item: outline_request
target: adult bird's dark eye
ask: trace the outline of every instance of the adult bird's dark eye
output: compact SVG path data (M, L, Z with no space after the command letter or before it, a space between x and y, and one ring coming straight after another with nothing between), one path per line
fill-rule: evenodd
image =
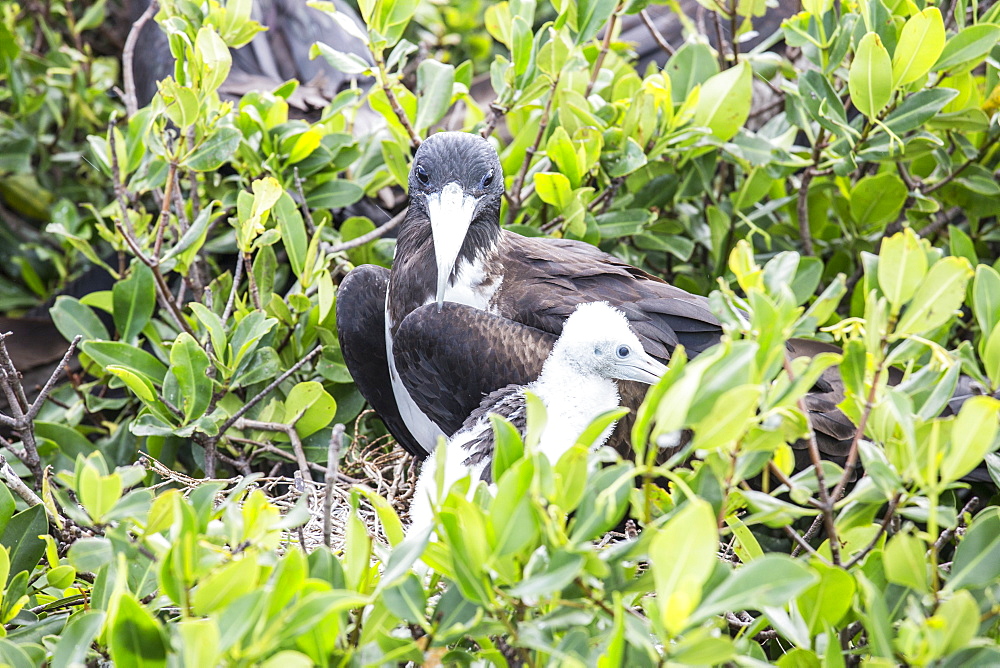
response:
M485 175L482 181L482 189L488 188L492 184L494 176L492 169L487 175Z
M631 352L629 346L621 345L617 350L617 356L620 358L624 358L628 357Z
M415 172L418 179L422 184L427 185L429 182L429 176L425 170L422 166L417 166Z

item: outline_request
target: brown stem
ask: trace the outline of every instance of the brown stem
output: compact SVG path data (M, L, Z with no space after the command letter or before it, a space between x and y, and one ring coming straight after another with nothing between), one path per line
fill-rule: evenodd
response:
M863 435L874 404L876 391L880 377L884 367L884 354L876 368L870 389L860 421L853 438L845 465L844 472L830 496L837 500L843 491L856 464L858 456L858 448L859 442ZM883 340L883 348L886 342Z
M410 140L411 147L415 149L421 144L421 139L415 131L410 122L405 112L402 108L396 96L388 79L388 75L383 55L380 50L371 50L379 72L379 77L380 83L394 113L400 122L407 134Z
M246 274L248 282L248 286L252 303L257 310L262 310L261 300L257 284L254 276L251 257L249 253L243 253L244 259L244 264L246 268Z
M383 225L369 232L354 239L334 245L323 242L321 246L325 253L329 254L333 254L341 252L361 246L373 240L381 237L399 225L405 217L408 209L405 209Z
M982 159L992 146L1000 140L1000 133L987 140L975 156L967 160L951 173L943 179L926 188L923 194L931 194L954 180L966 169L974 163Z
M797 211L800 235L803 246L803 254L812 257L815 253L809 225L809 216L808 193L811 182L816 175L824 140L824 130L820 129L812 150L812 164L806 168L800 182L797 204Z
M240 418L232 425L237 429L242 431L249 430L267 431L283 433L288 437L293 449L294 457L303 479L312 482L312 478L309 471L309 463L305 455L303 445L294 425L274 422L267 422Z
M507 223L512 225L522 204L522 188L532 160L540 145L546 131L552 106L559 80L558 74L550 86L550 94L540 119L537 133L532 145L526 152L524 161L508 196L509 205Z
M144 12L133 24L130 30L123 49L122 64L125 93L124 101L128 118L134 116L138 110L133 71L133 65L134 53L140 32L145 24L154 16L158 9L158 0L152 0Z
M675 50L666 40L655 25L645 9L642 9L639 13L642 20L658 45L662 49L671 56L675 55Z
M156 233L153 251L153 258L155 262L159 262L164 235L166 225L169 221L170 208L174 195L174 187L177 169L177 161L171 160L168 166L168 170L164 190L160 213L157 224Z
M820 509L830 546L832 559L835 565L840 565L841 561L839 540L836 529L833 508L833 503L828 492L822 465L822 460L814 431L811 423L808 419L809 413L802 396L798 400L798 407L806 418L808 431L807 436L808 451L813 465L817 481ZM795 380L789 359L785 355L784 362L784 368L790 380L793 384Z
M620 2L610 17L606 28L600 51L596 57L592 73L585 92L585 97L589 97L598 78L601 68L609 50L612 38L618 18L618 15L623 6Z
M324 543L327 548L331 548L333 492L337 477L340 455L343 446L344 424L337 423L332 431L328 450L328 458L325 482L323 531Z
M902 495L898 493L894 495L887 508L886 514L881 523L876 534L867 545L844 565L845 569L849 570L856 565L868 555L875 547L881 537L887 529L894 515L897 506Z

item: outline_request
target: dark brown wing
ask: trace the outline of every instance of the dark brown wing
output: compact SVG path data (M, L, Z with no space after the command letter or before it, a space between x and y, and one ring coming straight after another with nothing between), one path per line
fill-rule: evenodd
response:
M338 337L345 362L360 392L381 418L392 435L411 454L418 457L426 456L426 452L413 437L399 413L389 375L385 341L384 307L389 274L387 269L372 265L362 265L350 272L340 285L337 296L337 321Z
M489 393L508 385L525 385L537 378L557 336L465 305L446 303L439 313L436 304L423 305L404 318L392 340L397 369L403 382L417 406L447 434L454 434Z
M691 354L697 354L718 342L721 335L721 324L711 312L705 298L687 293L584 242L523 237L512 233L504 233L501 249L505 275L498 298L498 307L502 315L538 329L559 335L564 321L580 303L605 301L624 312L648 353L662 360L668 359L671 351L681 342Z
M495 414L508 420L523 437L526 431L526 404L523 392L523 386L513 384L497 390L485 397L478 408L474 410L463 425L463 429L470 429L490 414ZM484 429L475 437L462 444L468 454L462 464L471 467L483 462L488 465L483 468L481 479L488 483L492 483L492 463L495 447L495 439L491 425L487 422Z

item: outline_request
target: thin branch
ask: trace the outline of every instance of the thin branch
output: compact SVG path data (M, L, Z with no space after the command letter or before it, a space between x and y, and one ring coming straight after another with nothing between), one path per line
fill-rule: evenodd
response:
M326 254L334 254L361 246L373 240L381 237L398 226L405 218L408 208L402 211L386 223L369 232L354 239L334 245L325 242L320 245Z
M250 399L220 426L218 434L210 440L217 441L224 435L226 431L230 428L252 408L289 377L314 358L322 351L322 346L317 346L307 355L296 363L268 385L259 393Z
M76 351L76 349L82 339L82 335L77 335L71 342L63 357L39 392L35 400L30 407L25 417L29 420L34 420L37 416L46 399L51 392L56 381L67 366L70 359ZM4 348L4 356L6 352Z
M659 31L645 9L644 9L639 12L641 18L656 42L665 52L671 56L675 54L675 49L670 45Z
M549 96L539 121L537 133L532 146L527 150L520 170L508 195L509 205L507 222L511 225L514 221L523 201L522 196L522 188L532 160L540 145L546 131L560 76L558 74L551 84Z
M873 378L872 383L859 424L855 432L844 468L844 472L830 496L837 500L845 488L851 474L854 470L858 456L858 446L867 426L867 422L873 409L877 387L885 363L884 356L877 366Z
M388 79L388 74L383 55L379 49L370 50L376 62L379 74L379 81L394 113L406 132L410 140L411 147L415 149L421 145L421 139L414 129L405 112L402 108L396 96Z
M240 418L232 425L237 429L242 431L249 430L267 431L284 433L289 439L293 449L295 460L299 467L299 471L303 479L313 483L309 470L309 463L305 455L302 442L293 424L288 424L273 422L267 422Z
M979 497L974 496L967 502L958 515L958 521L955 527L950 527L941 533L941 534L935 542L932 548L933 552L937 553L954 534L959 527L964 526L964 518L965 514L974 512L979 508L980 502Z
M303 182L299 174L297 165L293 170L293 177L296 190L302 202L302 211L307 228L310 234L314 234L316 229L309 206L306 202L306 197L304 193Z
M822 460L812 423L808 421L809 412L803 396L797 400L799 409L806 418L808 432L807 437L808 450L815 473L818 489L820 508L830 546L832 559L835 565L840 565L840 544L836 529L832 502L826 483L822 465ZM795 379L790 362L786 354L784 358L784 367L790 381L794 383Z
M10 465L4 456L0 454L0 478L7 487L31 507L41 504L47 515L59 526L64 526L69 521L57 513L44 504L41 498L24 483Z
M618 14L622 10L623 4L619 3L610 17L606 27L604 36L600 50L596 58L591 76L585 91L585 97L589 97L598 79L601 68L609 50L611 42L618 18Z
M244 258L241 252L237 258L237 263L234 271L233 280L230 292L222 317L222 323L227 322L232 313L235 303L235 299L238 287L242 277Z
M797 212L800 236L803 246L803 254L812 257L815 253L809 225L809 217L808 194L811 182L817 174L817 168L823 146L824 136L824 130L820 129L815 141L812 151L812 164L804 170L800 183L797 204Z
M951 182L956 178L966 169L983 158L993 145L1000 141L1000 133L986 141L974 157L968 159L946 177L923 190L924 195L931 194Z
M342 449L345 426L339 423L334 426L329 444L327 468L325 479L325 485L323 527L324 544L329 548L331 547L332 521L333 492L338 473L340 454Z
M879 540L885 532L891 522L901 497L901 493L896 493L890 502L886 511L886 514L875 535L869 543L851 559L844 565L845 569L849 570L867 556L875 547Z
M134 116L138 110L133 69L133 61L135 48L141 31L144 26L155 14L158 10L158 0L152 0L142 15L132 25L124 46L122 60L122 64L125 93L124 101L128 118Z

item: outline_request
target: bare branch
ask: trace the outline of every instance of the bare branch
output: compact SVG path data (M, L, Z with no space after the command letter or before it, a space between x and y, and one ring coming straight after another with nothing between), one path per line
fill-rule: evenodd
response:
M309 470L309 463L305 456L303 445L294 425L274 422L266 422L241 418L232 425L239 430L248 430L268 431L284 433L290 440L293 450L295 459L303 479L313 482Z
M398 226L405 218L408 208L402 211L383 225L378 227L370 232L351 240L334 245L327 243L322 243L321 248L328 254L334 254L361 246L371 241L381 237Z
M656 42L660 47L662 49L671 56L675 55L675 50L666 40L656 27L645 8L639 12L641 18Z
M327 468L325 479L323 530L324 543L329 549L331 546L332 521L333 492L337 478L340 455L343 446L344 424L339 423L334 426L329 444Z
M122 64L125 93L124 101L127 115L131 117L137 113L138 109L133 71L133 63L134 53L140 32L144 26L155 14L158 10L158 0L152 0L142 15L132 25L124 46L122 60Z

